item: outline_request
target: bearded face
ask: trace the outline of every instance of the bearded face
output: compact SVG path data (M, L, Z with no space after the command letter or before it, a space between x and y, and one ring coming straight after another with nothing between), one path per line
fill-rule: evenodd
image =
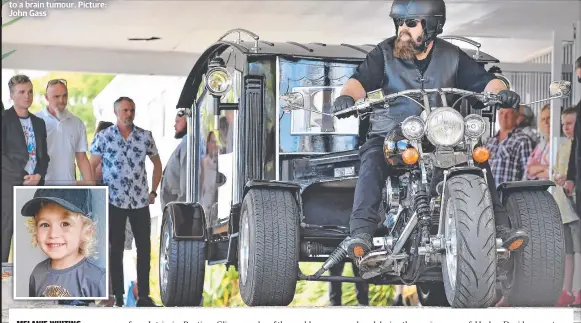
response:
M394 56L404 60L412 60L416 58L416 55L421 53L422 51L421 47L425 40L425 36L422 29L420 34L414 37L413 32L415 28L412 29L408 28L400 28L397 40L396 39L394 50Z

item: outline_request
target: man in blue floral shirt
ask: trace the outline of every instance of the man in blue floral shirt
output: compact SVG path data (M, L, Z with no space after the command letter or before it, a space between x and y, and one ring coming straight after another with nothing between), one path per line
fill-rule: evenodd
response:
M128 218L134 235L137 252L137 277L139 284L137 306L155 306L149 295L149 283L151 240L150 242L151 224L149 204L153 204L157 195L156 191L160 183L162 172L162 167L159 155L151 132L140 128L134 125L135 107L133 100L127 97L121 97L114 102L114 110L117 117L117 124L98 133L91 144L91 165L94 172L99 165L102 165L103 183L109 187L109 231L110 253L110 269L113 293L116 299L116 306L123 306L123 296L125 292L123 284L123 257L125 238L125 224ZM146 155L150 158L154 166L151 191L149 191L145 163Z

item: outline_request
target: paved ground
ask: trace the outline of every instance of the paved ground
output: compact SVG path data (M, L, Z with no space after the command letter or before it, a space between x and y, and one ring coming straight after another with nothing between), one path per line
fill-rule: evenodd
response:
M2 323L9 323L8 312L8 308L50 308L67 307L69 306L58 305L57 301L29 301L13 300L13 283L11 274L12 272L11 268L7 268L3 266L2 281ZM581 310L575 311L574 323L581 323Z

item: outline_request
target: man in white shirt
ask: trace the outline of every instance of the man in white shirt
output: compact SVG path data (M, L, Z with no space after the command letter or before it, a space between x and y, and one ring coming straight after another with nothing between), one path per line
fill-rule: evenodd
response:
M86 130L84 123L67 109L68 97L68 92L66 80L62 79L55 79L48 82L45 97L48 102L48 106L36 115L45 121L47 129L48 152L51 160L46 177L46 185L57 185L61 186L78 184L85 185L92 185L94 176L86 153L88 149ZM76 177L76 167L77 165L81 173L82 181L78 181Z

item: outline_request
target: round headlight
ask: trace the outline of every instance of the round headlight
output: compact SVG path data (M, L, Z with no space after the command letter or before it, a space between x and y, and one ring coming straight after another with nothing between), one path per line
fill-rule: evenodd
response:
M405 137L410 140L416 140L421 139L424 133L425 126L424 122L420 117L414 116L410 116L403 121L402 126L402 132Z
M451 108L439 108L430 113L427 122L427 137L431 143L437 146L454 146L462 140L464 135L464 120L458 111Z
M214 95L222 95L227 92L230 88L232 84L232 78L230 74L226 68L220 67L216 67L209 70L206 75L206 86L209 92Z
M472 114L465 117L465 133L467 137L474 139L480 138L484 134L486 130L485 122L483 118L478 115Z

